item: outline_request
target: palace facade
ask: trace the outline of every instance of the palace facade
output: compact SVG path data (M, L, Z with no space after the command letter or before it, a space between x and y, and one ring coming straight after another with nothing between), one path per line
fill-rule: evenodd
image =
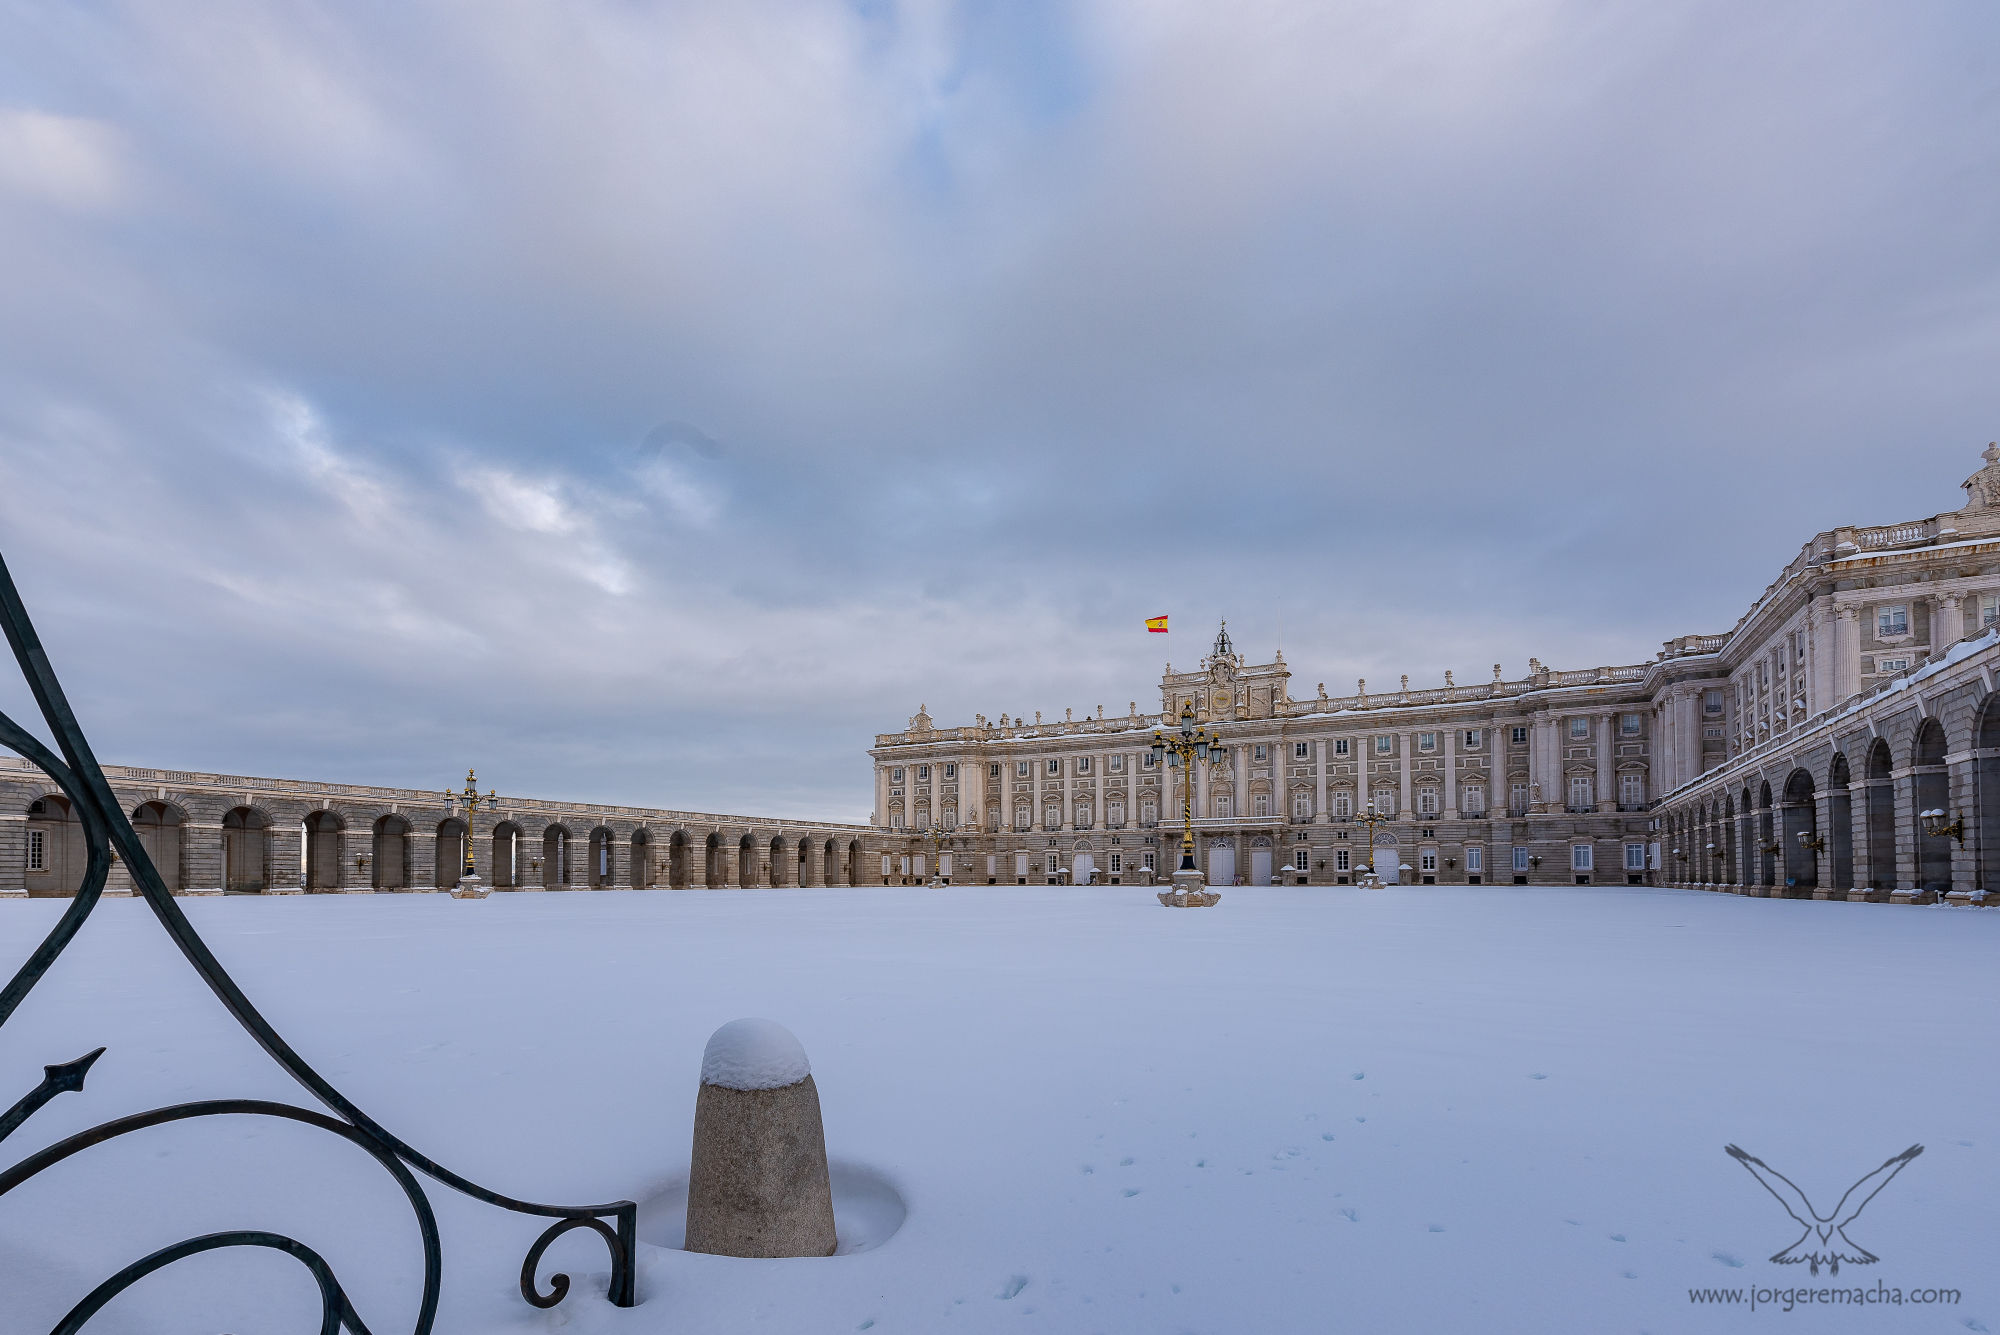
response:
M2000 446L1989 445L1958 510L1889 525L1837 527L1815 534L1727 633L1674 637L1649 662L1559 671L1533 659L1525 676L1412 689L1406 675L1395 688L1295 697L1284 656L1253 664L1222 629L1195 670L1165 669L1153 709L1058 720L976 717L970 726L939 728L922 706L904 730L875 738L875 822L890 845L892 879L923 879L930 856L957 883L1145 882L1175 866L1183 800L1193 800L1199 861L1213 882L1349 884L1371 863L1385 881L1433 883L1689 884L1753 893L1923 900L2000 885L2000 716L1991 707L2000 650ZM1188 704L1223 740L1223 764L1196 768L1193 791L1150 759L1150 739Z

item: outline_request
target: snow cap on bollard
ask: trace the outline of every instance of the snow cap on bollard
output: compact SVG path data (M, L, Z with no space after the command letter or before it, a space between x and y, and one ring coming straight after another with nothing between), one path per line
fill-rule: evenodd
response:
M685 1246L692 1252L760 1258L832 1255L836 1242L821 1112L808 1058L795 1036L774 1021L751 1018L729 1022L714 1033L705 1050L695 1119Z

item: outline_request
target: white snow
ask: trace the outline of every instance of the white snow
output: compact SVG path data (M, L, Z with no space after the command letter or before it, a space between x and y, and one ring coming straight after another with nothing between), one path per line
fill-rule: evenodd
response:
M701 1070L701 1082L741 1091L776 1089L798 1083L811 1075L811 1067L805 1049L791 1031L773 1020L745 1017L719 1027L706 1044Z
M604 1303L605 1248L585 1231L559 1239L543 1266L576 1280L558 1308L531 1309L515 1287L523 1253L544 1226L429 1184L443 1240L445 1335L621 1335L1005 1332L1082 1335L1506 1332L2000 1331L1989 1231L2000 1183L2000 1075L1989 1018L2000 1009L2000 913L1600 887L1231 888L1215 910L1163 910L1146 888L497 894L481 903L418 895L183 900L207 941L283 1034L361 1106L428 1154L493 1189L555 1203L642 1201L638 1308ZM94 1148L0 1198L0 1335L47 1331L96 1283L151 1250L200 1233L249 1227L288 1233L325 1254L373 1331L410 1330L422 1275L414 1217L393 1182L347 1144L304 1126L237 1116L157 1128ZM138 901L108 901L0 1035L0 1108L36 1084L44 1066L108 1044L82 1093L61 1094L0 1147L0 1167L97 1121L184 1098L306 1098L222 1012ZM781 1017L812 1055L837 1179L841 1256L755 1262L674 1248L705 1042L719 1025L746 1014ZM1958 1287L1957 1305L1774 1310L1690 1304L1689 1289L1830 1285L1768 1260L1801 1230L1723 1147L1734 1142L1828 1208L1864 1173L1915 1142L1926 1146L1846 1230L1881 1261L1841 1271L1840 1283ZM289 1257L214 1252L151 1276L92 1321L90 1333L313 1330L314 1286ZM0 901L0 970L26 955L64 905Z

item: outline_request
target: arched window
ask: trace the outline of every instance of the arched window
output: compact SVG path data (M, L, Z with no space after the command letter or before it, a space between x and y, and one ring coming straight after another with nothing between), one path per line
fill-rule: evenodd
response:
M1079 803L1075 809L1075 828L1087 828L1091 827L1093 807L1086 803Z
M1591 775L1570 775L1569 782L1569 810L1576 812L1588 811L1594 809L1595 803L1594 780Z
M1121 802L1114 801L1107 803L1106 809L1108 826L1122 827L1125 822L1126 810L1125 805Z
M1253 794L1252 800L1253 814L1256 818L1268 818L1270 814L1270 802L1268 794Z
M1308 820L1313 816L1313 800L1310 794L1303 793L1294 794L1292 809L1292 814L1295 819Z
M947 828L956 826L958 822L958 813L955 806L944 806L942 810L942 822Z
M1148 825L1157 824L1158 815L1156 804L1149 799L1141 802L1140 817L1142 823Z
M1352 796L1348 791L1340 790L1333 793L1331 798L1332 814L1335 819L1343 821L1351 819L1353 813L1352 808Z
M1399 808L1399 797L1395 790L1384 788L1376 790L1371 800L1371 805L1376 815L1389 816L1397 815Z
M1025 829L1029 827L1032 821L1031 808L1025 805L1015 807L1014 824L1017 829Z
M1222 819L1227 819L1233 816L1233 799L1226 795L1217 795L1212 799L1214 817Z
M1044 808L1044 827L1051 829L1059 828L1062 822L1062 814L1059 806L1049 805Z
M1486 790L1483 783L1465 786L1461 791L1461 810L1468 816L1483 814L1486 808Z
M1439 811L1439 788L1429 785L1419 786L1416 792L1417 811L1420 816L1435 817Z

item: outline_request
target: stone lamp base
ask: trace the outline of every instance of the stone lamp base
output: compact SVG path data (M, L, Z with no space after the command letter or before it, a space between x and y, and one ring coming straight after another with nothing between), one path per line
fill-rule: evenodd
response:
M1174 907L1211 907L1216 905L1221 897L1220 892L1207 889L1203 875L1198 871L1178 871L1173 875L1171 889L1158 892L1157 897L1163 906Z
M484 899L490 892L490 887L486 886L478 876L472 875L463 877L450 889L451 898L460 899Z

